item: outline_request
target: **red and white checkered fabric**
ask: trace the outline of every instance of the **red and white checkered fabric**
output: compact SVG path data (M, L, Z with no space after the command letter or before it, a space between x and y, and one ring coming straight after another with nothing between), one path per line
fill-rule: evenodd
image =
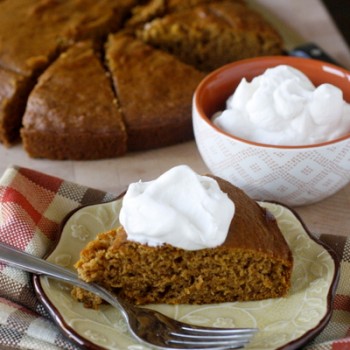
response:
M10 244L22 250L37 256L44 256L54 244L60 223L65 216L72 210L82 205L110 200L118 196L76 184L29 169L17 167L12 167L7 169L0 179L0 241ZM66 339L36 297L29 274L7 266L0 263L0 350L17 349L50 350L64 349L71 350L79 350L78 346ZM322 235L319 238L333 248L337 253L341 261L341 269L340 280L334 302L334 310L331 320L327 326L315 340L303 349L310 350L350 350L350 238L342 236Z
M115 197L104 192L79 185L25 168L11 167L6 170L0 180L0 240L28 253L42 257L49 251L56 239L60 223L65 216L72 210L82 205L97 202L107 201ZM79 348L65 338L36 297L29 274L0 263L0 349L32 349L43 350L66 349L71 350Z

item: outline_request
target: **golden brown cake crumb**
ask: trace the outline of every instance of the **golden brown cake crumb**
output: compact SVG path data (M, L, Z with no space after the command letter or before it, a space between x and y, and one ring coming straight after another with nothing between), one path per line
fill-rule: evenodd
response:
M199 304L259 300L286 296L290 287L293 262L292 254L274 218L240 190L222 179L216 178L221 188L235 202L236 210L225 242L218 247L198 250L186 250L167 245L153 247L128 240L123 227L100 234L84 248L76 265L80 278L88 282L95 282L119 294L124 298L136 304L160 303L173 304ZM78 300L82 301L88 306L97 307L101 300L90 298L84 291L75 289L72 295Z

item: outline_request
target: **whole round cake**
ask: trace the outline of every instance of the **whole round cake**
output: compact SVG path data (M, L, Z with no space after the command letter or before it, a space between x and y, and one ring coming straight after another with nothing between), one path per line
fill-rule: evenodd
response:
M195 88L207 72L231 61L254 56L282 54L282 39L273 27L241 0L151 0L147 1L127 0L73 0L69 1L47 0L2 0L0 4L0 142L7 146L13 145L21 136L26 152L32 157L55 159L95 159L120 156L129 151L150 149L174 144L192 139L191 110L192 96Z

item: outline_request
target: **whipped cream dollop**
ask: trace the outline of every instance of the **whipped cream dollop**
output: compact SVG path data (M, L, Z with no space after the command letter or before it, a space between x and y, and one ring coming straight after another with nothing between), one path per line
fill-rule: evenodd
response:
M300 71L288 65L281 65L268 69L261 75L254 78L249 82L244 78L240 83L235 91L226 102L226 110L216 113L212 120L216 126L233 135L244 139L260 143L275 145L310 145L336 139L345 135L350 132L350 105L343 100L343 94L341 90L333 85L325 83L317 87Z
M216 247L225 241L235 210L235 206L233 202L220 188L216 180L210 177L199 175L186 165L180 165L169 170L153 181L131 183L123 199L119 219L127 234L129 240L152 246L157 246L167 243L176 247L188 250L196 250L206 248Z

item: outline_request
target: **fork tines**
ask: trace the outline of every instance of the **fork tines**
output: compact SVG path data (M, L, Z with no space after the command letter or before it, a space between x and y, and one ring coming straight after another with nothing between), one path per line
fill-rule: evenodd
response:
M210 328L190 327L183 326L180 332L171 332L172 338L168 340L169 344L178 348L187 349L210 349L214 350L234 349L243 348L251 339L258 330L255 328Z

